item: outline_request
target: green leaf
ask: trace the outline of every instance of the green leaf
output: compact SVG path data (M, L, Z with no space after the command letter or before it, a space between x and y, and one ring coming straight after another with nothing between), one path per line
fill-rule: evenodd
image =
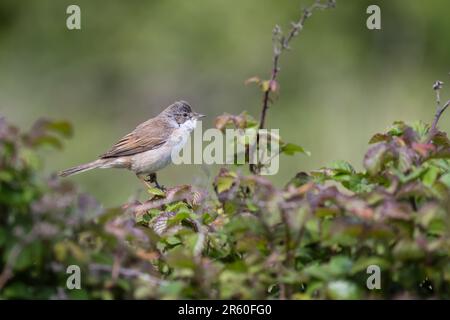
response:
M159 292L164 296L168 296L168 298L172 298L172 299L179 296L185 285L186 284L180 281L173 281L175 282L165 283L159 287Z
M304 273L316 278L323 280L327 280L346 275L351 272L352 266L352 261L348 257L339 255L340 256L335 256L331 258L330 262L323 264L318 264L314 262L303 269Z
M151 221L152 217L149 213L147 213L142 216L142 220L145 222L147 222Z
M14 266L15 270L25 270L33 265L39 265L43 257L45 248L41 241L36 241L24 247L20 253Z
M403 148L399 148L398 151L398 167L401 172L405 172L412 168L413 160L413 152L409 149L405 147Z
M178 201L167 205L165 209L165 211L177 212L184 211L191 211L191 210L187 204L183 201Z
M34 145L38 146L47 145L54 147L57 149L62 149L63 146L61 140L56 137L48 135L44 135L34 140Z
M417 260L423 257L425 253L419 246L416 242L412 240L402 239L397 243L393 249L393 253L396 258L404 260Z
M246 205L247 203L247 208L252 212L257 212L259 209L257 205L255 204L254 203L254 202L249 199L248 201L247 199Z
M374 186L372 183L371 185L365 176L366 175L360 174L355 174L351 175L348 175L349 178L343 181L339 179L339 177L334 176L334 180L338 181L342 181L342 185L346 188L354 192L359 193L369 192L373 190Z
M0 228L0 247L2 247L6 242L8 235L8 234L5 228Z
M346 173L351 174L355 173L355 171L351 164L350 164L347 162L342 160L338 160L331 163L327 166L330 170L331 169L337 173Z
M62 135L63 136L68 137L72 136L73 132L73 130L72 126L69 122L65 121L51 121L47 123L46 127L50 130L58 133Z
M445 173L447 174L442 175L439 180L440 181L449 188L450 188L450 173Z
M389 261L383 258L375 256L371 257L362 257L357 260L354 264L351 270L351 273L354 274L361 272L367 273L366 272L367 268L371 265L375 265L380 267L382 270L386 270L389 267L390 263Z
M172 245L177 245L182 243L178 237L174 236L170 236L165 239L165 240L167 244Z
M371 175L376 175L381 171L385 164L390 158L389 152L389 148L387 144L382 142L372 146L367 152L364 158L363 164L367 171Z
M232 186L235 179L233 177L227 176L220 176L222 177L218 177L216 181L217 192L220 193L221 193L230 189Z
M438 219L433 219L429 224L427 230L428 233L434 235L439 236L443 236L447 230L447 227L445 219L441 219L437 218Z
M0 181L9 182L11 182L14 178L14 174L13 176L12 172L6 171L0 171Z
M288 144L284 144L281 148L281 152L287 155L293 155L296 153L302 153L308 156L312 155L311 154L310 152L306 150L302 147L298 145L291 143L286 143Z
M428 168L428 169L424 174L422 180L425 185L429 187L430 187L433 185L437 178L440 172L440 169L434 166L432 166Z
M175 216L171 217L168 221L168 225L171 226L175 225L184 220L187 219L191 216L191 213L186 211L182 211L184 212L178 212Z
M35 170L39 170L42 166L42 162L38 154L33 151L29 149L22 149L20 153L20 155L23 160L31 169Z
M327 284L327 295L332 299L339 299L337 300L344 299L342 300L358 299L359 297L358 287L353 283L345 280L336 280L338 281L333 281Z
M407 126L406 125L403 121L395 121L391 127L388 131L388 134L392 136L398 136L402 135L404 131Z
M435 133L433 137L432 136L432 141L434 145L439 146L445 147L447 150L447 152L444 153L444 156L448 157L448 152L448 148L450 148L450 142L448 138L446 133L444 132L438 131L440 132Z
M372 144L380 142L388 141L390 138L390 136L386 134L376 133L378 134L373 135L369 141L369 144Z
M245 128L247 129L256 128L254 129L258 128L259 124L258 121L256 121L253 117L249 116L247 116L246 121L246 123Z
M158 188L154 187L147 189L147 191L148 193L155 196L163 197L165 196L165 192Z
M217 215L217 213L211 213L207 212L203 214L202 219L202 223L206 225L210 224L211 223L216 219Z
M419 135L420 139L427 137L430 126L422 121L416 121L411 124L411 128Z
M152 218L159 215L160 213L161 215L162 210L155 208L151 208L153 209L149 209L147 212ZM171 210L166 210L169 211Z
M269 91L270 87L270 82L269 80L265 80L261 82L260 87L261 85L261 89L264 93L265 92Z

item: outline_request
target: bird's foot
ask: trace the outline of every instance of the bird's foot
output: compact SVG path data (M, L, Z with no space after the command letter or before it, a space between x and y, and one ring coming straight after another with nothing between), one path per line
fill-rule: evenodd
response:
M165 186L164 185L160 185L156 180L155 182L155 187L161 190L161 191L165 191L167 190Z
M165 192L166 190L167 192L167 188L163 185L156 185L156 188L160 189L160 190Z
M156 188L160 189L162 191L166 191L166 188L158 183L156 173L151 173L153 174L148 175L147 180L148 182L153 183L154 183Z
M140 178L140 179L145 186L149 189L153 187L151 183L146 180L147 179Z

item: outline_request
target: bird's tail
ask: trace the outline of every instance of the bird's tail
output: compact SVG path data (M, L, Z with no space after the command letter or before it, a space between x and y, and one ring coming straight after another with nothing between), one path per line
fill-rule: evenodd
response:
M84 164L74 167L61 171L58 174L59 176L64 177L70 176L76 174L90 170L97 168L99 168L103 163L100 159L89 163Z

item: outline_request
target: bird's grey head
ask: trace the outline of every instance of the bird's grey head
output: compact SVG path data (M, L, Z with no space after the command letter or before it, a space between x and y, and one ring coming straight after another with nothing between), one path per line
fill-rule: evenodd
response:
M189 104L185 101L180 100L182 101L177 101L165 109L162 113L167 116L175 120L178 124L182 124L189 120L196 120L204 116L198 113L194 112Z

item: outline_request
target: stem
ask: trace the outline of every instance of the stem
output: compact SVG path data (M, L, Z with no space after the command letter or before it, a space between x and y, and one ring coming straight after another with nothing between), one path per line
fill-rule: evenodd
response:
M129 278L140 278L145 281L156 285L162 285L167 283L166 281L150 275L151 274L145 273L134 269L130 269L121 267L117 270L118 275ZM89 267L90 271L97 272L105 272L112 273L114 268L108 265L98 264L93 263Z
M290 228L290 224L287 210L283 209L281 209L281 217L284 225L285 231L285 248L286 262L286 266L288 269L292 267L295 263L295 258L294 253L292 250L292 240ZM292 295L292 289L291 285L285 284L283 284L284 290L283 295L284 295L286 299L291 299Z
M270 99L270 94L271 90L269 89L264 92L262 110L259 125L259 129L263 129L265 125L267 111L269 107ZM274 53L273 60L273 67L271 75L270 82L271 83L276 80L278 74L280 69L279 68L278 63L279 65L279 59L282 51L278 51L278 53Z
M433 137L437 130L437 125L440 119L440 118L444 112L448 107L450 104L450 100L449 100L441 107L438 105L433 121L431 127L428 140L432 140Z
M436 96L436 112L430 129L427 141L429 144L433 138L437 131L437 125L441 116L446 109L449 105L450 104L450 100L448 101L441 107L441 103L440 90L442 89L444 82L438 80L434 82L433 87L434 92L435 90Z
M273 33L273 50L272 65L269 83L269 88L264 91L262 101L262 105L259 123L259 129L264 129L266 123L267 111L272 100L271 99L272 85L275 84L280 70L279 65L281 55L284 51L289 49L289 45L292 39L302 31L305 22L312 14L315 9L324 9L333 8L335 5L335 0L329 0L325 3L322 3L321 0L316 0L313 4L304 10L303 13L297 22L292 23L292 27L286 37L281 35L281 29L277 26L275 27ZM258 164L250 164L250 171L254 174L260 174L261 165L258 160ZM259 135L257 135L257 147L259 144Z
M319 9L326 9L331 8L335 6L335 1L331 0L324 4L320 0L316 0L310 7L306 8L298 21L294 23L292 23L292 27L289 32L287 37L283 37L279 38L277 36L278 27L275 27L274 31L273 48L273 62L270 80L269 84L276 80L280 70L279 66L280 56L285 50L289 49L289 45L292 39L300 33L303 29L304 24L307 19L311 16L314 10ZM269 89L264 92L263 99L262 108L259 125L259 128L261 129L265 128L266 114L269 107L270 99L270 94L271 90Z
M34 229L23 238L21 242L16 243L9 253L7 260L3 269L0 275L0 292L7 283L13 276L13 272L14 266L19 256L25 247L34 241L36 237L36 229Z

